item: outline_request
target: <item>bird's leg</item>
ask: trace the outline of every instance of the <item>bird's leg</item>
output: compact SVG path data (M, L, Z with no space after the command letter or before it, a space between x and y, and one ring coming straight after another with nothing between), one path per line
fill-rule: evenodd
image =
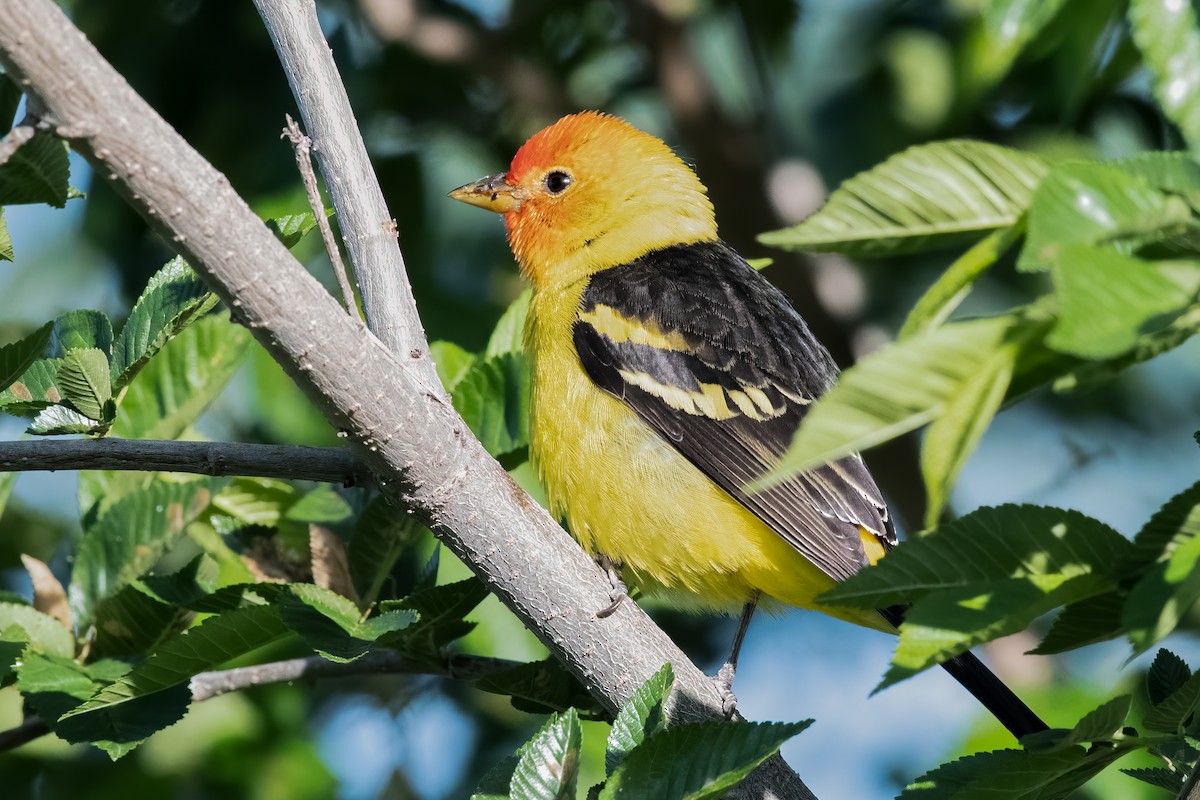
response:
M745 605L739 620L730 655L725 663L718 672L715 681L723 699L723 710L727 718L731 718L736 710L737 700L732 688L740 650L757 605L758 596L756 592Z
M623 602L629 599L627 587L622 579L617 565L612 562L606 555L601 554L596 557L597 564L606 572L610 582L610 604L594 613L596 617L602 619L612 615L620 606Z

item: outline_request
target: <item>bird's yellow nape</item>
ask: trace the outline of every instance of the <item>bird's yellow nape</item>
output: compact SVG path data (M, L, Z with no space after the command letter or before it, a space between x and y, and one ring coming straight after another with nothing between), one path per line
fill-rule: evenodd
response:
M597 271L631 261L649 251L675 244L717 239L716 222L703 184L663 141L618 118L594 111L567 116L535 134L517 152L506 175L483 179L455 190L450 197L504 215L509 241L523 272L539 287L566 286Z

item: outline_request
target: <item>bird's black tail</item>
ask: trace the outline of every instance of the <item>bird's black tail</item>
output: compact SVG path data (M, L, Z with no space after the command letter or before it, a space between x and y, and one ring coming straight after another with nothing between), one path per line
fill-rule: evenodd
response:
M942 667L989 710L1006 729L1017 739L1032 733L1048 730L1048 726L1010 689L973 654L967 651L942 663ZM880 610L882 615L897 628L901 622L906 609L902 607L894 607Z

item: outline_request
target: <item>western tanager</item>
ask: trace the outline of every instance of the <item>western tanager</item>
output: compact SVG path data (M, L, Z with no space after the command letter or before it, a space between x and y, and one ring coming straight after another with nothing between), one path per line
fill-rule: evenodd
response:
M814 597L884 555L897 541L883 497L857 454L803 473L758 494L745 487L772 467L788 446L809 405L836 380L837 366L783 294L719 239L712 206L698 177L660 140L611 115L589 112L565 117L531 137L516 153L508 172L458 188L450 197L503 214L512 251L533 288L525 336L533 376L530 429L531 454L552 507L587 551L615 566L638 587L696 608L744 614L725 677L731 682L738 644L758 600L814 609ZM1018 737L1046 726L973 656L964 653L943 665ZM859 610L822 607L818 610L864 626L895 632L904 609Z

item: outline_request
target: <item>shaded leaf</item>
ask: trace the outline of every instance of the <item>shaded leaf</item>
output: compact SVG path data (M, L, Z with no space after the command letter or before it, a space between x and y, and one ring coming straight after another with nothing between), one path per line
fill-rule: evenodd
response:
M1152 564L1168 560L1180 546L1200 535L1200 481L1176 495L1155 512L1133 539L1133 554L1127 563L1126 574L1131 577L1136 577Z
M1014 225L1029 203L1031 195L1047 168L1037 156L980 142L953 140L913 147L846 181L832 194L824 207L795 227L760 235L761 243L790 249L831 250L862 256L892 255L954 245L977 239L991 231Z
M1180 733L1191 719L1200 700L1200 673L1191 676L1184 684L1165 699L1155 704L1143 717L1142 724L1150 730L1173 734Z
M176 257L170 261L152 277L131 311L113 345L112 385L115 390L126 386L141 367L181 330L216 304L217 299L182 258Z
M111 422L113 411L110 372L107 356L98 348L73 349L64 356L59 372L58 381L65 400L69 401L79 412L91 419L103 422Z
M1058 14L1066 4L1067 0L986 0L981 6L981 41L974 43L972 66L984 85L991 85L1003 78L1023 51Z
M1118 746L1087 751L1080 747L1045 753L1035 753L1019 750L1002 750L968 756L938 767L922 776L907 787L897 800L977 800L1019 797L1040 800L1063 800L1111 763L1129 752L1131 748Z
M201 553L176 572L164 574L148 574L143 576L139 582L142 590L163 603L191 608L193 603L210 594L217 588L218 569L217 563L205 553Z
M16 150L0 168L0 206L36 203L45 203L62 209L68 198L69 164L67 144L49 131L39 129L33 137Z
M497 357L476 362L457 384L452 394L453 404L477 438L481 441L490 454L498 456L514 451L528 444L528 425L530 382L528 363L520 353L508 353Z
M279 604L280 615L284 623L303 638L307 644L327 659L340 662L351 661L361 656L382 636L401 630L411 625L416 615L404 610L390 610L364 620L353 602L329 590L312 584L295 583L289 585Z
M1040 655L1054 654L1115 638L1125 633L1120 620L1126 596L1121 592L1114 591L1104 593L1067 605L1062 611L1038 646L1028 652Z
M620 710L612 725L605 754L606 774L612 775L628 755L648 737L665 728L665 718L663 714L663 704L674 682L673 667L667 662L653 676L637 689Z
M522 747L510 782L510 795L521 800L575 800L578 775L582 733L577 714L573 708L563 713L553 715L536 735Z
M363 603L369 605L379 599L382 588L388 579L396 562L405 549L411 546L425 529L408 513L391 505L384 496L376 494L368 503L356 522L353 534L348 546L348 560L352 578Z
M0 135L8 133L12 128L23 93L13 78L0 72Z
M483 691L508 696L515 708L530 713L543 713L563 711L572 708L592 709L596 704L584 687L552 657L540 661L521 664L508 669L490 673L476 680L475 686Z
M1053 752L1085 743L1109 741L1122 730L1132 702L1132 696L1124 695L1108 701L1084 716L1072 729L1066 730L1059 729L1039 732L1022 737L1021 744L1025 750L1033 752Z
M509 790L513 775L520 760L518 753L506 757L487 772L481 780L469 800L510 800Z
M27 645L27 634L19 625L11 625L0 630L0 682L5 682L12 673L15 665L20 664L20 658Z
M62 585L45 563L27 554L21 554L20 559L30 577L34 592L34 608L58 620L69 630L74 629L65 591Z
M136 582L126 586L97 604L94 623L95 633L89 656L94 657L121 658L138 658L155 649L161 642L186 628L194 616L189 610L164 603L140 588Z
M1058 321L1045 340L1048 345L1059 351L1092 359L1108 358L1119 355L1133 348L1155 316L1182 308L1195 295L1165 275L1160 267L1150 262L1122 255L1110 249L1083 245L1068 245L1059 252L1052 269L1060 309ZM1200 270L1196 270L1196 280L1200 286Z
M1180 657L1165 649L1160 649L1146 674L1147 694L1152 705L1157 705L1182 688L1192 676L1191 670Z
M418 621L389 643L415 658L438 658L441 648L450 642L464 635L474 628L474 624L464 621L465 616L487 597L487 587L476 577L453 583L420 589L400 601L385 601L380 607L385 611L408 609L417 613Z
M1181 773L1165 767L1122 769L1122 772L1136 779L1167 790L1175 794L1182 789L1185 776Z
M672 727L652 735L626 757L600 794L601 800L619 800L623 798L657 798L661 800L697 800L720 797L744 778L752 769L775 753L786 740L806 729L812 722L808 720L795 723L741 723L733 725L719 722L705 722Z
M1174 2L1170 0L1131 0L1128 13L1131 32L1145 63L1154 77L1155 94L1167 115L1179 128L1193 149L1200 147L1200 35L1195 12L1190 2Z
M53 326L52 322L46 324L30 335L0 348L0 387L7 389L25 372L36 359L44 353L49 343Z

